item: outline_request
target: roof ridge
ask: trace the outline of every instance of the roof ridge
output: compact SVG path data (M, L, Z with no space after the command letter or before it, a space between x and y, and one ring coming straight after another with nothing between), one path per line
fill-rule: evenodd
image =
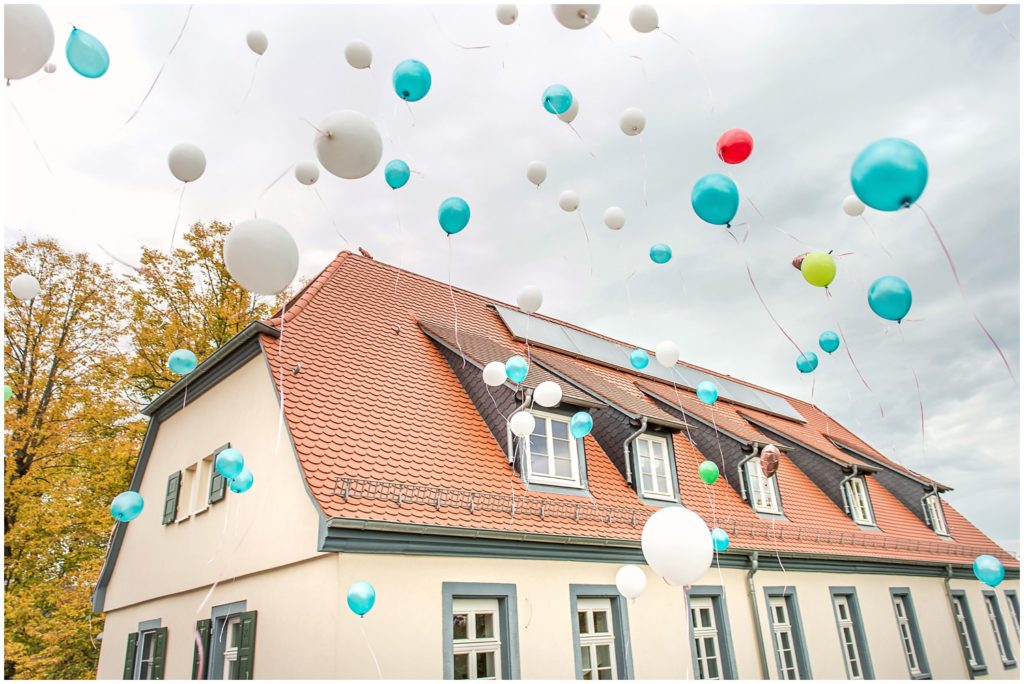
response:
M313 299L326 282L330 280L333 276L350 257L355 257L355 254L347 250L342 250L334 258L317 276L307 283L302 289L270 316L264 323L276 327L281 323L281 315L284 311L284 324L286 324L302 311L308 302Z

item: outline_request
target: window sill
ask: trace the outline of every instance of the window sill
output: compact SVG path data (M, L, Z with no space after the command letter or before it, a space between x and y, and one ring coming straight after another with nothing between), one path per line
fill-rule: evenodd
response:
M788 522L788 518L782 513L775 513L760 511L752 507L752 511L761 519L767 520L784 521Z
M527 491L533 492L568 495L577 496L587 498L593 498L587 487L575 484L559 485L537 482L526 482L525 484Z
M911 675L911 679L916 680L929 680L932 678L930 673L920 673L915 675Z
M651 497L647 495L637 494L642 504L649 506L657 506L661 507L666 506L680 505L680 502L678 498L669 498Z
M987 674L987 666L983 665L978 665L976 666L972 665L968 667L974 675L983 675Z
M1004 669L1014 669L1018 666L1015 660L1006 661L1008 660L1003 660L1002 663Z

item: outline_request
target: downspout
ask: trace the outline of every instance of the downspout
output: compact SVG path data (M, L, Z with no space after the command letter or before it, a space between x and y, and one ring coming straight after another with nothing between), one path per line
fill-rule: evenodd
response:
M850 507L848 498L845 487L846 483L858 475L858 465L852 463L852 470L851 474L843 479L840 483L840 489L844 504L844 511L846 514L850 514Z
M928 508L925 502L928 497L938 494L937 486L933 482L931 491L928 491L921 497L920 502L924 515L926 524L931 525L934 531L935 525L930 516Z
M961 651L963 655L966 668L968 673L969 679L974 680L975 676L970 664L967 660L966 651L960 632L960 626L956 616L956 610L950 584L953 574L952 565L946 564L946 574L944 578L944 583L949 606L952 614L954 625L961 643Z
M625 475L627 484L632 484L631 455L630 445L632 441L646 430L648 423L648 417L643 415L638 430L628 436L623 444L623 449L625 464Z
M741 460L737 465L737 470L738 480L740 484L740 491L741 499L745 501L748 500L745 484L746 479L744 475L744 468L747 463L755 458L757 459L759 450L755 442L751 442L750 445L753 449L750 455Z
M750 560L751 566L747 574L748 591L753 615L759 661L761 672L761 679L765 680L769 679L768 667L762 633L758 606L753 576L759 570L758 559L758 551L753 551L750 555Z

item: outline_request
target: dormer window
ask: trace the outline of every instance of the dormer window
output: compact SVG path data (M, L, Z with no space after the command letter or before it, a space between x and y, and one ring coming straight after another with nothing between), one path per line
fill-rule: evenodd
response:
M556 414L534 411L535 428L526 445L527 480L531 483L580 488L581 482L577 441L570 433L569 427L570 417Z
M746 463L745 467L749 486L749 500L754 510L758 512L779 515L781 511L775 478L766 478L757 459L752 459Z
M668 441L662 437L644 434L636 437L636 447L638 462L640 492L641 496L655 499L670 500L675 500L672 481L671 466L668 450Z
M938 534L948 536L948 531L940 499L937 494L933 494L925 498L926 514L933 530Z
M874 525L869 498L868 497L866 483L862 477L854 477L846 482L846 492L849 504L850 514L854 522L861 525Z

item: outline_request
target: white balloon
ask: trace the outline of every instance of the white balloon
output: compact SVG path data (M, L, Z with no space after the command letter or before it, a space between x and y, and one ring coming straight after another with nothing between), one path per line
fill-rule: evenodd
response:
M625 215L624 210L616 206L612 206L605 210L603 218L607 227L613 230L619 230L625 225Z
M32 299L38 295L41 289L39 281L33 276L27 273L23 273L11 279L10 288L12 294L18 299L22 301L26 301Z
M848 215L852 217L860 216L865 210L865 204L855 195L849 195L843 200L842 207L844 212Z
M529 181L539 187L544 181L547 175L547 170L545 164L538 160L530 162L527 168L527 177Z
M646 119L644 113L638 108L631 107L625 110L620 117L619 127L626 135L635 136L639 134L644 130L646 123Z
M600 10L600 4L582 4L578 5L564 4L553 4L551 7L556 20L561 24L567 28L576 30L585 28L591 24L596 18Z
M541 406L550 408L558 405L561 401L563 392L560 386L556 383L552 381L544 381L537 386L533 394L534 401Z
M976 4L975 9L979 12L985 15L992 15L1002 10L1007 5L1003 4Z
M543 302L543 294L539 287L530 285L523 288L517 296L517 306L526 313L530 314L537 313Z
M173 175L178 179L186 183L194 181L202 176L206 167L205 153L197 146L189 143L183 143L173 147L168 156L168 165Z
M233 278L248 291L261 295L274 295L286 289L296 276L299 262L299 251L294 239L286 229L275 222L263 219L251 219L238 224L232 228L224 242L223 251L225 266Z
M297 163L294 169L295 178L304 185L313 185L319 178L320 173L319 168L316 163L309 161Z
M520 411L513 415L510 420L510 430L517 436L525 438L532 434L535 428L535 419L533 415L526 411Z
M323 167L336 176L347 179L356 179L364 177L373 171L379 163L382 155L382 139L376 126L366 115L350 110L342 110L330 114L322 121L314 139L314 143L317 157Z
M44 67L45 73L50 74L54 73L56 70L56 65L49 61Z
M263 55L268 46L268 39L265 33L259 30L250 30L246 36L246 41L249 48L258 55Z
M484 367L482 374L485 384L491 387L498 387L505 383L507 377L504 363L500 361L492 361Z
M646 586L647 581L646 576L643 570L637 566L633 565L625 565L620 568L616 574L615 581L616 586L620 594L629 599L635 599L642 593Z
M570 108L561 114L557 115L560 120L567 123L572 123L578 114L579 110L579 99L574 94Z
M344 54L349 65L357 69L364 69L371 67L372 57L372 51L368 44L360 40L352 40L345 48Z
M670 368L676 365L679 359L680 353L678 347L673 341L660 341L656 348L656 359L663 367Z
M713 556L712 538L707 525L695 512L681 506L672 506L659 509L649 518L643 528L641 540L642 551L645 559L653 571L672 585L681 586L694 584L709 570Z
M654 7L647 5L637 5L631 9L629 16L630 25L637 31L643 33L647 33L653 31L658 28L658 14Z
M497 20L504 25L511 25L518 19L518 9L516 5L507 4L497 5L496 12Z
M21 79L33 74L44 67L53 52L54 44L54 31L49 18L45 12L38 4L4 4L4 77L8 80Z
M575 191L567 190L562 192L558 201L560 206L564 211L569 212L575 211L579 207L580 201L579 195Z

